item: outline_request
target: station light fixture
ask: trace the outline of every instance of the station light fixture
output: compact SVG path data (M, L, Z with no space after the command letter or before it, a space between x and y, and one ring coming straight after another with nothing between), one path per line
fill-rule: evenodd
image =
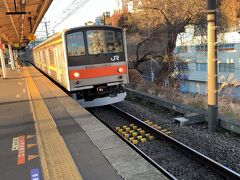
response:
M6 12L6 15L18 15L27 14L27 12ZM30 12L29 13L30 15Z
M16 0L14 0L14 4L15 10L16 11L6 12L6 15L19 15L30 14L30 12L21 11L17 11L17 7ZM26 0L21 0L20 2L20 6L25 6L26 2Z

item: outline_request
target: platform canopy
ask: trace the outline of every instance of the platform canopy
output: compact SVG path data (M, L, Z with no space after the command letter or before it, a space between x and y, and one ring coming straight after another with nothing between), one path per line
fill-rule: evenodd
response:
M41 20L49 7L53 0L0 0L0 32L1 40L4 42L8 43L15 44L19 43L20 47L26 45L29 41L29 37L31 37L35 32Z

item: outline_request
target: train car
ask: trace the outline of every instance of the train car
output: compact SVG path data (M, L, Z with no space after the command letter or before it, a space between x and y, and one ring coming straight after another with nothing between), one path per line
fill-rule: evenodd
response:
M106 26L86 26L84 27L80 27L69 29L54 35L44 42L33 48L34 65L53 79L70 93L74 99L75 99L84 107L92 107L110 104L122 101L126 97L126 93L123 87L129 82L128 74L125 32L121 28Z

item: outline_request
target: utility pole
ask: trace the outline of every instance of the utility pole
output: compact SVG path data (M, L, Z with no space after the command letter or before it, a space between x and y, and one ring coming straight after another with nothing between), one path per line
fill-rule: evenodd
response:
M208 11L207 15L208 27L208 128L210 132L214 132L218 130L219 126L218 115L218 90L217 85L218 81L217 76L217 56L216 41L217 37L216 32L216 0L208 0Z
M106 22L107 18L111 17L110 16L110 12L103 12L103 25L106 25Z
M47 26L49 25L47 24L51 22L49 20L47 23L46 18L44 22L43 22L45 27L46 37L48 38L49 37L48 28Z
M104 12L103 15L103 25L106 25L106 17Z

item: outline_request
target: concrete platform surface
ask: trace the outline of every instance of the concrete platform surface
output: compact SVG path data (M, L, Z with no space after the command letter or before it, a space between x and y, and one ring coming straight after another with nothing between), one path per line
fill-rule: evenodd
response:
M55 173L62 173L61 177L54 175L56 168L51 171L51 167L59 163L63 166L67 161L72 166L72 170L77 172L75 173L80 175L73 179L95 179L99 180L114 179L166 179L160 172L147 162L112 132L52 82L36 69L32 66L26 66L23 70L19 72L8 70L9 79L0 79L0 137L0 145L2 149L0 153L0 168L1 178L6 179L30 179L35 175L42 179L65 179L63 175L72 171L60 172L62 167ZM17 150L12 150L13 144L18 140L12 138L20 137L18 141L22 140L24 135L25 144L21 143L25 150L25 164L17 164L18 157L21 157L21 151ZM58 144L54 145L66 150L64 157L57 150L51 151L56 153L57 161L53 161L49 156L50 152L55 141L60 141L62 145ZM62 162L60 160L69 154L70 156ZM43 136L42 140L38 140L38 136ZM37 116L42 117L41 121L38 120ZM45 116L38 113L43 111ZM54 138L49 139L55 133ZM31 75L31 79L26 79ZM33 89L35 85L37 90ZM38 95L35 91L38 91Z
M43 177L38 148L37 149L36 133L34 125L33 116L30 106L27 92L27 88L25 79L22 72L12 71L8 69L7 71L8 75L7 79L0 78L0 145L0 179L8 180L17 179L31 179L31 177Z

